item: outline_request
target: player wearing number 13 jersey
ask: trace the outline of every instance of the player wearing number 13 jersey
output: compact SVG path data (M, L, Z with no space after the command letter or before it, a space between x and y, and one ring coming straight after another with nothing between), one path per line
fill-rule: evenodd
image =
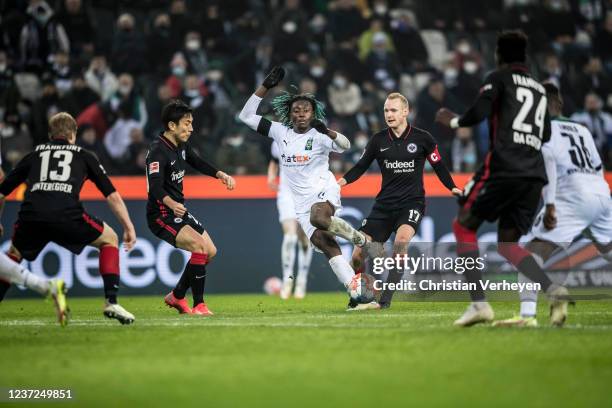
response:
M54 242L76 254L81 253L85 246L90 245L100 250L99 269L103 279L106 302L103 311L106 317L118 319L122 324L131 324L135 317L117 303L117 293L119 286L119 265L118 236L110 226L85 211L79 199L79 194L85 180L90 179L102 194L124 229L123 239L126 250L131 249L136 241L135 231L124 203L97 159L92 153L75 144L77 128L76 121L68 113L62 112L51 117L49 121L50 142L39 145L17 164L0 186L1 200L22 183L26 184L24 199L13 231L12 244L8 254L17 263L23 258L33 261L49 242Z
M436 115L437 121L452 128L473 126L488 118L490 137L490 148L483 165L465 189L463 196L459 200L460 208L458 216L453 223L458 255L468 258L478 257L476 231L485 220L491 222L498 220L498 250L500 254L526 276L537 283L548 293L552 308L551 320L554 325L563 324L567 308L567 289L552 284L535 260L531 253L517 244L519 238L529 230L535 216L541 196L541 191L547 180L541 148L550 138L550 121L547 109L546 91L542 85L530 76L526 65L527 37L520 31L506 31L498 36L496 54L498 69L488 75L473 106L460 117L443 108ZM476 289L470 292L472 303L463 316L454 323L460 327L493 320L493 311L487 302L481 284L482 274L480 270L474 269L465 273L466 278Z

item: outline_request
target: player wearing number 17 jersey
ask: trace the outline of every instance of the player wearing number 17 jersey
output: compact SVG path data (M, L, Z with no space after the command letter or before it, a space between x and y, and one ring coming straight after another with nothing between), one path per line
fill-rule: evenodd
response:
M119 256L117 235L109 225L86 212L78 196L85 180L90 179L102 194L124 229L123 239L126 250L131 249L136 241L136 235L125 204L97 159L92 153L75 144L77 125L73 117L62 111L49 119L49 142L39 145L17 164L0 186L0 200L8 195L22 183L26 184L24 199L13 231L12 244L8 254L17 263L23 258L33 261L49 242L54 242L76 254L81 253L85 246L90 245L99 249L99 270L104 282L105 302L103 312L106 317L118 319L121 324L131 324L135 317L116 302L119 285Z
M498 221L498 252L527 277L540 284L550 297L552 309L551 320L553 324L561 324L565 319L567 308L567 290L552 283L535 260L531 253L517 244L520 237L528 231L536 214L541 195L541 191L547 180L541 148L550 138L550 122L547 110L547 99L544 87L530 76L526 63L527 38L522 32L508 31L500 34L497 40L496 58L499 68L488 75L473 106L460 117L443 108L436 115L437 121L452 128L473 126L489 118L490 148L482 166L468 185L459 201L460 207L459 213L452 226L457 242L457 255L472 259L478 256L476 232L484 221ZM476 323L491 321L494 317L481 286L482 274L479 269L465 272L466 279L477 289L470 291L472 303L462 317L455 321L456 326L469 326Z

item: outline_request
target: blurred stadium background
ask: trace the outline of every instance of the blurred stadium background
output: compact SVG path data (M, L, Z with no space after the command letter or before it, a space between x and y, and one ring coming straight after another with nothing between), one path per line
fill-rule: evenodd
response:
M225 1L151 0L0 0L0 129L3 169L7 171L36 144L47 139L47 117L64 109L79 119L78 143L96 153L112 176L140 176L116 181L129 204L142 245L127 261L136 279L129 284L130 273L123 272L124 284L137 293L157 293L181 271L182 259L150 235L144 219L144 160L148 144L162 128L159 112L171 97L186 100L195 110L193 146L230 174L241 175L236 193L224 194L210 178L186 178L188 207L203 220L221 250L209 289L232 291L259 291L264 278L280 272L279 247L281 238L273 197L263 177L269 159L270 141L255 134L237 120L237 112L271 66L282 63L290 73L282 85L313 93L326 104L329 125L351 138L351 150L330 160L332 170L341 174L357 160L370 135L385 126L381 107L387 93L398 90L407 96L412 107L411 122L431 132L438 141L442 156L459 179L476 168L488 147L486 122L474 129L449 130L433 123L435 112L444 105L461 114L476 95L484 75L494 67L495 33L503 28L520 28L530 36L530 66L536 78L555 82L563 93L565 115L590 127L607 169L612 170L612 1L596 0L335 0L229 0ZM29 265L35 272L64 275L77 289L100 286L95 261L87 261L89 254L77 258L49 245L47 255ZM442 239L450 232L450 220L456 204L432 180L427 180L429 221L423 223L419 238L430 242ZM376 178L345 190L345 216L357 225L378 189ZM314 262L312 289L334 288L333 275L321 271L326 264L322 258ZM85 194L88 208L109 222L114 218L95 194ZM4 220L6 227L15 219L18 202L10 202Z

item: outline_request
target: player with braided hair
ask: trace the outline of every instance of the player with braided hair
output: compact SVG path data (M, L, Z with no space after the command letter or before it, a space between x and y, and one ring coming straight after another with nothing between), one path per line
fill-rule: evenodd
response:
M366 245L366 236L335 215L341 207L340 198L340 190L329 168L329 152L341 153L350 147L350 141L343 135L327 128L323 121L325 115L322 103L309 94L293 94L285 92L272 101L272 105L281 122L273 122L256 114L257 108L270 89L278 85L285 75L285 70L281 67L274 67L252 96L248 100L240 113L239 118L252 129L262 135L272 138L279 148L279 164L283 169L283 174L289 186L294 203L298 222L314 246L318 248L327 256L331 267L340 282L346 287L355 279L359 279L359 275L355 275L349 263L343 256L334 236L340 236L359 246Z

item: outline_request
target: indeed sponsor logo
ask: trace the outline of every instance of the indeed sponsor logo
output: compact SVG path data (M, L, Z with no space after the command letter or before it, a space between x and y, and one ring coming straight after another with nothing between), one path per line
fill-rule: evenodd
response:
M394 161L384 160L384 162L385 168L390 169L414 169L415 165L415 161L414 160L408 161L400 161L396 160Z
M179 181L179 183L183 179L185 174L185 170L183 170L176 172L172 172L171 177L172 181L176 182Z

